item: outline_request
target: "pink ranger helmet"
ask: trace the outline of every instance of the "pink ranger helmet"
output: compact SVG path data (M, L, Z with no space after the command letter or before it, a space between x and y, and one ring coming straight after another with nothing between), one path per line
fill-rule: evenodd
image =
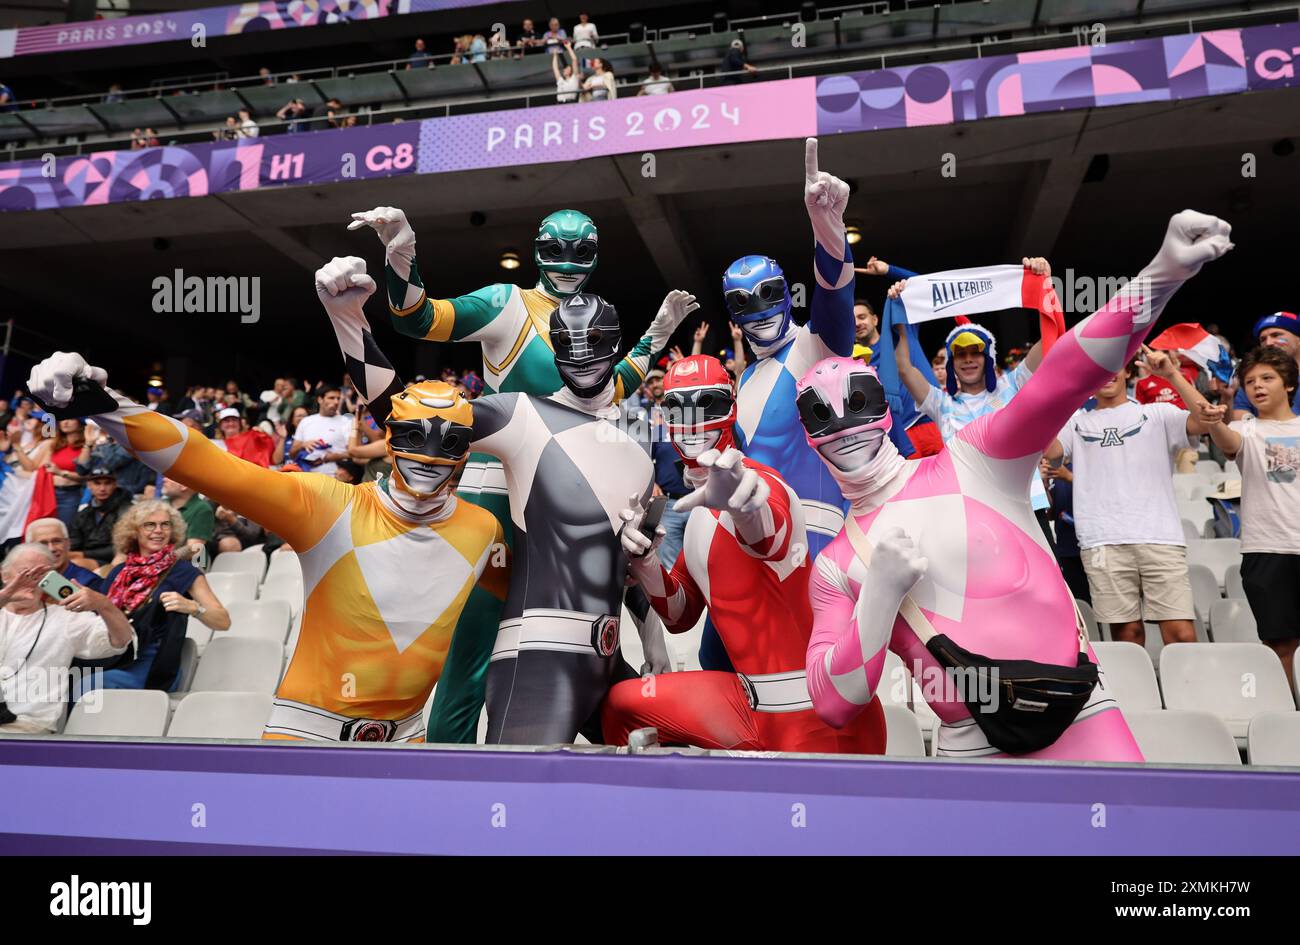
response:
M864 365L860 360L843 357L830 357L818 362L797 383L797 408L809 442L816 448L849 435L874 430L890 431L892 425L892 417L883 387L874 368Z

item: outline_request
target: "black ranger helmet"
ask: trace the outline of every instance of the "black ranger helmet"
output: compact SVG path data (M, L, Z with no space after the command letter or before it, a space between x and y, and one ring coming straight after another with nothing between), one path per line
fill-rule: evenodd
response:
M590 397L600 392L609 381L617 357L621 339L621 328L617 312L613 306L597 295L579 293L564 300L550 315L549 330L557 367L566 386L580 397Z

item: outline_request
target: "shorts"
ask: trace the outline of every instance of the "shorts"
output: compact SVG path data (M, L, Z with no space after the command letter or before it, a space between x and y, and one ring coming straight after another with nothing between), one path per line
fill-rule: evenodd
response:
M1081 557L1088 579L1093 607L1099 622L1115 624L1143 621L1194 620L1195 614L1185 546L1164 544L1124 544L1100 546L1081 550Z
M1256 622L1261 642L1275 642L1293 640L1300 637L1300 554L1270 553L1245 553L1242 557L1241 572L1242 584Z

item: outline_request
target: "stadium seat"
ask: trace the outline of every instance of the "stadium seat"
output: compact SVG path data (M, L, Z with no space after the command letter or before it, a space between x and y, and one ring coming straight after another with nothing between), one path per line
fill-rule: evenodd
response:
M1075 603L1078 608L1087 631L1089 640L1099 642L1109 639L1109 627L1104 627L1098 622L1095 612L1088 602L1076 599Z
M1235 460L1228 460L1225 464L1224 471L1227 476L1229 481L1241 479L1241 472Z
M1224 590L1224 597L1231 599L1246 599L1241 576L1241 568L1239 562L1229 566L1225 573Z
M1217 462L1213 460L1198 460L1195 465L1195 469L1196 473L1212 477L1221 475L1223 471Z
M223 573L210 573L205 576L211 589L221 603L226 606L235 601L244 600L256 600L258 584L256 575L250 572L236 573L231 571Z
M1203 527L1196 526L1193 522L1186 518L1181 518L1181 524L1185 540L1189 542L1201 539L1203 536Z
M197 645L197 653L201 653L210 641L213 634L212 630L196 617L192 616L187 619L186 637ZM230 604L222 603L229 609Z
M1240 599L1221 599L1213 605L1210 617L1210 630L1216 643L1234 642L1243 643L1258 643L1259 639L1256 621L1247 601Z
M300 579L302 575L301 563L296 553L290 552L278 552L271 555L269 564L264 580L283 574L297 575Z
M260 584L266 569L266 556L260 552L237 551L239 552L224 552L216 555L208 574L225 573L252 573Z
M920 723L915 714L904 706L895 704L883 704L887 735L886 755L908 757L925 757L925 746Z
M283 600L289 604L294 620L300 617L304 602L304 592L302 579L299 575L287 574L279 574L264 581L261 589L260 600Z
M1203 493L1208 490L1209 483L1207 477L1195 473L1174 473L1173 478L1175 496L1186 500L1203 499ZM1202 495L1197 495L1198 490L1202 491Z
M1159 624L1154 622L1144 622L1145 640L1145 648L1154 667L1158 667L1161 653L1164 647L1163 636Z
M1233 736L1244 746L1249 720L1260 712L1295 710L1295 703L1280 662L1272 650L1260 643L1179 643L1165 647L1160 659L1160 676L1165 705L1171 709L1194 709L1212 712L1225 722Z
M289 602L282 599L273 598L254 601L233 602L228 608L232 620L228 633L229 637L268 639L282 646L285 642L291 624L292 612Z
M1161 764L1212 764L1241 765L1237 744L1222 720L1210 712L1189 710L1145 710L1131 712L1125 711L1124 716L1147 762Z
M1251 720L1248 731L1247 746L1248 762L1253 765L1300 766L1300 712L1279 711L1260 713Z
M1210 609L1215 602L1222 599L1219 590L1219 583L1213 571L1207 566L1203 564L1189 564L1188 571L1193 596L1196 619L1208 622Z
M167 732L168 737L242 739L259 739L271 712L273 697L267 694L252 692L195 692L186 696L177 707Z
M188 691L191 686L201 654L201 649L194 638L187 635L186 639L182 643L179 668L174 689L181 692Z
M284 658L283 647L271 640L253 638L223 637L213 640L204 652L191 686L191 691L246 692L273 693L278 683Z
M166 729L169 706L167 694L158 690L99 689L86 693L75 705L63 730L64 735L136 737L160 737Z
M1160 693L1152 663L1144 649L1131 642L1100 642L1092 644L1092 648L1105 675L1106 686L1114 696L1125 713L1131 710L1156 710L1163 708Z
M1223 588L1228 567L1234 564L1240 564L1241 556L1241 543L1239 539L1228 538L1196 540L1187 543L1187 559L1189 566L1193 564L1203 564L1213 572L1219 588Z
M1213 521L1213 511L1209 503L1203 499L1192 499L1188 497L1176 496L1176 503L1178 512L1181 518L1194 526L1198 533L1197 538L1204 534L1205 524Z

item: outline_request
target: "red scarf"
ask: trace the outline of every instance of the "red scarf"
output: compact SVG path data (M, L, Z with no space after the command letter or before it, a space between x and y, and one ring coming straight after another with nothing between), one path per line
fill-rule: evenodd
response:
M145 602L152 593L162 577L177 561L172 545L167 546L147 557L134 553L128 554L126 561L111 585L108 595L112 603L125 613L129 613Z

